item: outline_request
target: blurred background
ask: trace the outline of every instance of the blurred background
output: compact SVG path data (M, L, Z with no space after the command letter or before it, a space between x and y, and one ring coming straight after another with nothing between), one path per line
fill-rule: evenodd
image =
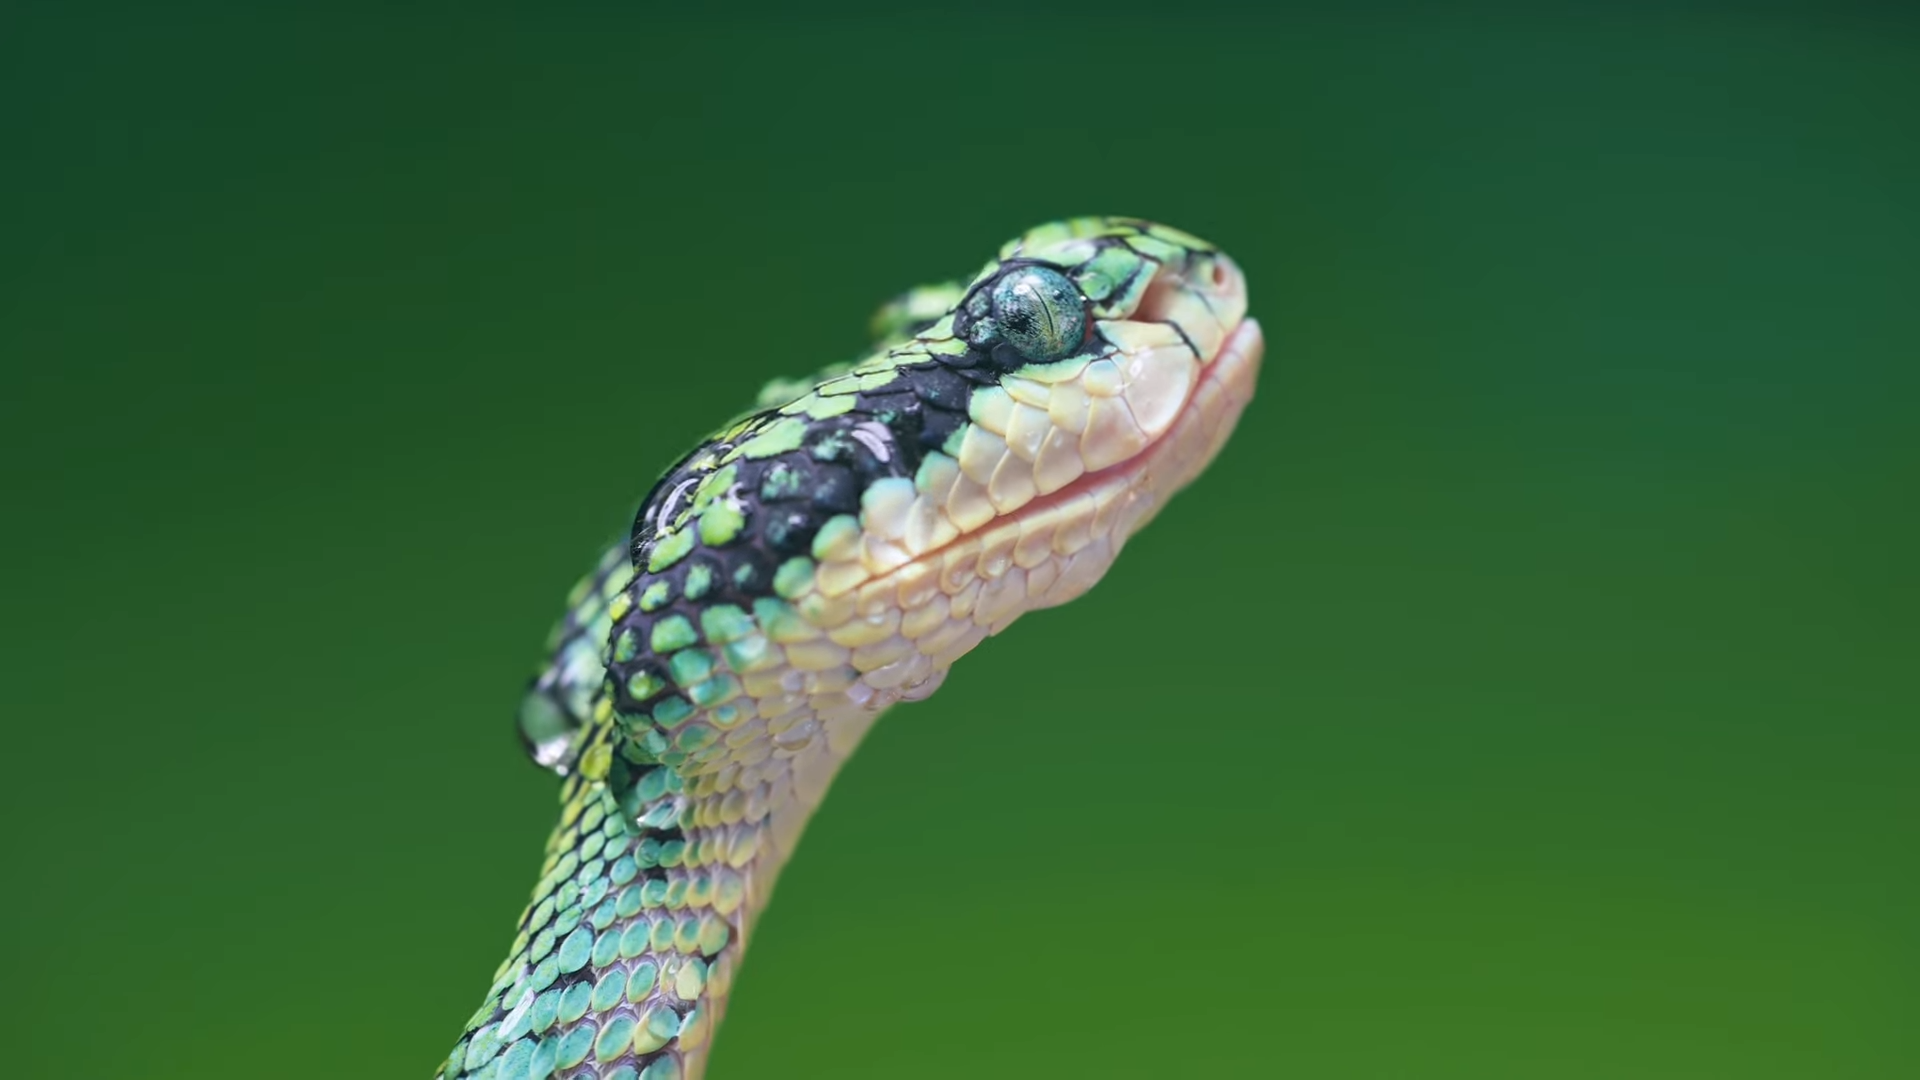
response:
M1895 5L1272 6L1259 15L1164 3L706 15L556 5L12 5L0 24L0 423L6 486L5 994L9 1076L427 1077L484 991L533 882L557 787L520 755L511 713L565 592L664 468L768 380L856 354L872 307L909 284L974 271L1006 237L1063 214L1143 214L1218 241L1244 264L1272 346L1259 396L1218 465L1139 537L1099 589L980 648L934 700L890 715L843 774L765 917L717 1048L712 1077L1894 1078L1920 1075L1920 573L1920 317L1920 24Z

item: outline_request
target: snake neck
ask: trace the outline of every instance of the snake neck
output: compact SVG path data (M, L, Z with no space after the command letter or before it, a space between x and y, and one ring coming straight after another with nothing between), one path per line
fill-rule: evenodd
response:
M442 1068L440 1077L547 1078L591 1077L606 1080L694 1080L703 1074L709 1047L752 928L815 806L859 732L843 726L839 747L825 737L809 739L792 754L729 763L692 776L658 765L618 785L576 773L563 784L561 817L550 837L538 884L485 1002Z

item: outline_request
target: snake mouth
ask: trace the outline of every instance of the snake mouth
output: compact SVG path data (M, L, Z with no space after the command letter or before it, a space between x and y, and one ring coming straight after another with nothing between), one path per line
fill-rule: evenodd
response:
M1088 469L1074 480L996 518L981 531L988 534L1009 528L1031 531L1037 523L1046 525L1080 501L1092 499L1095 511L1120 514L1125 523L1120 539L1139 527L1176 490L1195 478L1220 450L1252 395L1266 345L1259 323L1246 316L1246 279L1236 263L1221 252L1209 252L1159 267L1125 325L1172 328L1178 341L1127 348L1127 335L1115 335L1123 345L1118 372L1123 383L1116 399L1126 401L1137 426L1130 434L1139 441L1119 460Z
M971 430L957 452L958 472L927 503L944 505L955 529L933 543L914 544L908 528L905 557L889 567L871 565L866 580L903 579L938 568L943 576L956 576L974 552L997 552L1014 543L1027 545L1026 562L1042 558L1041 543L1062 560L1075 560L1088 545L1113 550L1217 454L1251 396L1265 347L1260 325L1247 317L1243 272L1224 254L1206 251L1159 265L1131 311L1094 325L1107 347L1092 357L1002 378L1000 390L976 400ZM983 567L999 561L985 554Z
M1120 541L1144 524L1172 494L1203 471L1224 444L1252 396L1266 349L1262 329L1256 319L1242 317L1225 333L1217 350L1202 358L1199 376L1179 406L1170 425L1141 451L1126 460L1083 475L1060 490L1038 497L981 531L987 535L1011 529L1027 533L1042 525L1066 526L1064 518L1089 509L1079 505L1091 501L1094 515L1114 515Z
M1198 375L1164 431L1139 452L1105 468L1088 472L1061 488L1033 500L877 576L867 586L886 596L897 587L903 602L925 594L922 581L951 596L964 595L972 582L999 583L1014 575L1022 578L1022 588L988 590L1013 602L1004 612L983 601L973 616L982 636L997 632L1023 612L1058 605L1079 596L1102 575L1128 537L1146 523L1172 495L1201 472L1223 446L1252 397L1266 346L1258 321L1240 317L1203 362ZM944 663L959 654L954 652L940 658Z

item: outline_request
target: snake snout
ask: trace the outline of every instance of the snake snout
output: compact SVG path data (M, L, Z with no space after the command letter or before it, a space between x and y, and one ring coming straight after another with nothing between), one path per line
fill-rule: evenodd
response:
M1245 316L1247 304L1245 277L1235 262L1222 252L1194 252L1185 260L1161 265L1132 316L1137 321L1168 324L1177 328L1203 365L1211 361Z

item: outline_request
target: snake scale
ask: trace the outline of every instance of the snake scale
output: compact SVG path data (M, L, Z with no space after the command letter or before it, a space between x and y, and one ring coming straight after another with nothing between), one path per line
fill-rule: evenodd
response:
M1180 231L1136 219L1108 217L1051 222L1012 240L972 279L913 289L879 311L872 355L764 389L754 409L674 464L643 502L630 532L574 590L518 718L529 755L562 776L560 817L507 958L438 1074L444 1080L698 1080L756 917L836 771L885 708L931 695L956 659L1027 612L1072 600L1101 578L1127 539L1217 454L1251 395L1263 348L1238 267L1212 246Z

